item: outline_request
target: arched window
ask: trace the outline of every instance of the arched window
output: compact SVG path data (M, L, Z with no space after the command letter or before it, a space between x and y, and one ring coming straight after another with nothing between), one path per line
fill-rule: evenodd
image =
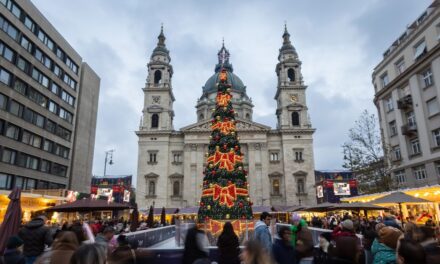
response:
M199 117L199 121L203 120L204 119L204 115L202 114L200 114Z
M180 196L180 182L178 181L174 181L173 186L173 196Z
M153 114L151 118L151 128L158 128L159 124L159 115L157 114Z
M155 194L155 183L154 181L150 181L149 183L149 187L148 192L149 196L154 196Z
M156 70L154 73L154 84L158 84L161 83L162 76L162 72L160 70Z
M304 180L302 179L298 179L297 182L297 193L300 194L304 194L305 192L304 184Z
M273 195L279 195L280 193L280 186L279 181L278 179L274 179L272 182L272 191Z
M292 112L292 125L294 126L298 126L300 125L300 121L299 114L298 112Z
M293 68L289 68L287 72L287 75L290 82L294 82L295 80L295 73Z
M250 114L248 112L245 117L245 118L250 120Z

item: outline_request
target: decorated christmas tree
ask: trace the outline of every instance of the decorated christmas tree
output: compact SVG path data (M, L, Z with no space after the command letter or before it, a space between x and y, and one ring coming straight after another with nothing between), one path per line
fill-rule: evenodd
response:
M243 156L236 130L235 112L231 103L232 95L232 87L227 78L231 75L226 68L222 68L219 74L217 86L216 106L213 110L211 125L211 133L206 162L207 165L204 171L203 188L198 215L199 222L204 223L212 222L210 220L247 220L252 219L252 203L249 198L247 174L243 167ZM218 58L225 62L225 57L221 58L221 53Z

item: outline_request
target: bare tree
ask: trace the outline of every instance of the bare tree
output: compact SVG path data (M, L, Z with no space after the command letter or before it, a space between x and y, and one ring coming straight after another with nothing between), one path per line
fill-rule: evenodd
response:
M354 127L349 130L349 141L344 143L342 147L344 156L344 162L343 167L351 170L354 174L359 184L360 193L369 193L393 190L395 186L390 173L391 168L389 165L389 148L385 146L381 138L379 128L379 123L377 118L374 114L370 114L367 110L364 110L358 120L355 122Z

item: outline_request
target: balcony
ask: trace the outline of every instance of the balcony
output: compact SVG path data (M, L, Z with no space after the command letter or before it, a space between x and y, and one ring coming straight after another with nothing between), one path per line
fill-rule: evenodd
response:
M411 95L407 95L402 98L398 100L397 101L397 105L398 109L407 110L412 108L413 107L412 102L412 97Z
M409 136L413 136L413 135L417 134L417 128L416 123L410 123L412 124L407 124L402 126L401 129L403 135Z

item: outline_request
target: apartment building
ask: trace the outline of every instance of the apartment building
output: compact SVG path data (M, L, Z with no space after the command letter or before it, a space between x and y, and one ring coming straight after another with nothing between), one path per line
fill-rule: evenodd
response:
M400 187L412 187L436 184L440 183L440 108L439 104L440 90L440 1L436 0L415 20L411 23L383 54L383 59L375 68L372 76L375 92L374 102L378 110L381 130L385 145L390 154L389 165L395 180Z
M0 0L0 189L10 189L16 186L26 189L70 189L89 193L93 158L100 79L93 69L84 62L80 56L54 27L29 0Z

